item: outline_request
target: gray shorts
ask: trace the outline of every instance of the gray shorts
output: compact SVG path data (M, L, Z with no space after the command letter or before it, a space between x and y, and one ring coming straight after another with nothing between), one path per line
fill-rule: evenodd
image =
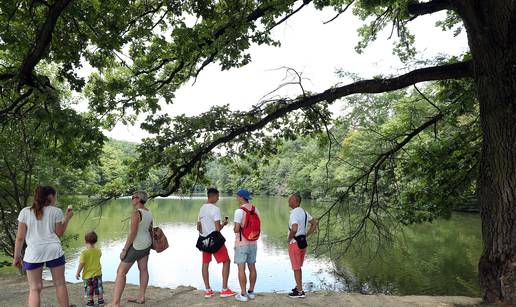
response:
M247 245L239 246L235 247L235 251L234 262L237 264L254 264L256 263L257 245L258 244L249 244L251 245Z
M126 254L125 259L124 257L123 262L128 263L133 263L143 258L148 255L149 255L150 251L150 247L147 248L143 250L137 250L131 245L127 251Z

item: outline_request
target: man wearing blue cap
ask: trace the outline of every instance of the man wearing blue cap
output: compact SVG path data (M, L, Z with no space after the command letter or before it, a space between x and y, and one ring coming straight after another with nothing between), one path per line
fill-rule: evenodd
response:
M234 258L238 268L238 274L241 292L234 297L238 300L244 302L255 298L254 288L256 283L257 275L255 266L257 250L257 242L260 232L260 223L259 214L255 206L249 203L249 200L252 199L251 193L245 189L240 189L237 193L236 199L240 207L235 211L234 216L235 248L235 254ZM245 269L246 263L249 270L249 290L246 289L247 279Z

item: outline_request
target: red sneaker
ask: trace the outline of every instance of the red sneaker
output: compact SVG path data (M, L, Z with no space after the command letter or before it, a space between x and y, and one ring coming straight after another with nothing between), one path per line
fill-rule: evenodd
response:
M210 290L206 290L204 294L205 299L206 298L209 298L213 296L214 294L213 290L209 289Z
M234 293L231 289L227 288L229 289L223 290L220 292L220 297L224 298L227 297L233 296L237 293L235 291Z

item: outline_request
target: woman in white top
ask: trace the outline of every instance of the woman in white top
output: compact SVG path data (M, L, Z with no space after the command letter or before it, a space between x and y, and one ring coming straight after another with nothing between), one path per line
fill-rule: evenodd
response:
M27 278L29 285L28 307L33 307L40 306L40 296L42 288L42 275L43 265L45 265L50 269L56 292L58 302L61 307L69 307L69 299L64 275L65 263L64 253L61 245L60 238L64 233L73 214L71 209L67 210L66 215L63 216L63 211L55 206L56 200L56 190L49 186L38 186L36 189L32 207L27 207L21 210L18 219L19 223L16 238L13 265L19 268L23 266L27 273ZM22 247L24 242L28 244L22 259Z
M112 306L120 306L120 301L126 282L126 275L136 260L140 274L140 289L138 297L128 299L129 302L133 302L141 304L145 303L145 294L149 278L148 268L147 267L150 250L152 243L152 239L150 233L153 217L149 209L144 206L148 198L148 194L144 191L138 191L133 194L132 199L132 204L135 209L131 217L131 223L130 232L120 256L121 261L118 267L113 298Z

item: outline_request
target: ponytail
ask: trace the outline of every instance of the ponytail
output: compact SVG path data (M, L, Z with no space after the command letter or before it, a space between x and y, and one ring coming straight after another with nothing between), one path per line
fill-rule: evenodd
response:
M56 195L56 190L50 186L38 186L35 191L35 193L31 210L33 210L35 214L37 219L41 219L43 216L43 208L49 205L50 205L50 200L48 198L49 195Z

